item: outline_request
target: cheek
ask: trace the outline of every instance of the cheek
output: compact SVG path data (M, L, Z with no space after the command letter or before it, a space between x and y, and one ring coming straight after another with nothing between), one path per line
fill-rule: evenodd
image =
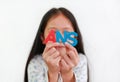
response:
M51 31L52 30L54 29L45 29L44 34L44 38L46 38L49 34Z
M45 33L44 36L44 38L45 40L48 34Z
M45 30L44 33L44 38L46 38L47 37L49 32Z

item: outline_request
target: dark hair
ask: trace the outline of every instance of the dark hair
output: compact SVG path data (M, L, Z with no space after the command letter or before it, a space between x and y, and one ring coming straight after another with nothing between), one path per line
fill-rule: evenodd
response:
M53 8L48 11L43 17L40 24L38 31L36 36L31 50L26 64L25 71L24 82L28 82L28 78L27 71L28 65L30 61L35 55L40 54L41 55L43 53L45 46L42 42L41 38L39 37L42 36L44 33L44 31L48 21L49 21L49 19L56 15L60 14L61 13L62 14L69 19L73 26L75 32L78 33L78 39L77 37L78 41L78 44L74 47L77 49L78 53L86 54L84 52L84 50L82 41L82 37L81 34L79 30L79 28L77 24L76 20L71 12L66 9L61 7L62 8Z

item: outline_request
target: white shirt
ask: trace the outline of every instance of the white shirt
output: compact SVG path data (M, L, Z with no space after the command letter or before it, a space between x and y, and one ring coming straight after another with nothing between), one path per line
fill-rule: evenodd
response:
M30 62L28 65L28 70L27 68L28 76L28 82L48 82L48 74L47 73L48 69L46 64L43 59L41 55L36 55ZM76 82L87 82L87 77L88 79L87 74L87 59L85 55L79 54L80 60L80 61L76 67L74 68L73 69L74 74L75 76ZM58 82L63 82L61 77L59 74L59 77Z

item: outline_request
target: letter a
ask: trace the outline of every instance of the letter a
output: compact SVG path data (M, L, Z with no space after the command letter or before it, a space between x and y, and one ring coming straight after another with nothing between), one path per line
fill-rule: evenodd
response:
M55 31L53 30L51 30L47 37L44 41L45 45L48 41L56 42L55 33Z

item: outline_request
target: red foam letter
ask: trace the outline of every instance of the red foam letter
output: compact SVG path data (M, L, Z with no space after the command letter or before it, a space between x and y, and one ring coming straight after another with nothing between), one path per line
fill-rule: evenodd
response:
M48 41L56 42L55 31L53 30L51 30L47 37L44 41L45 45Z

